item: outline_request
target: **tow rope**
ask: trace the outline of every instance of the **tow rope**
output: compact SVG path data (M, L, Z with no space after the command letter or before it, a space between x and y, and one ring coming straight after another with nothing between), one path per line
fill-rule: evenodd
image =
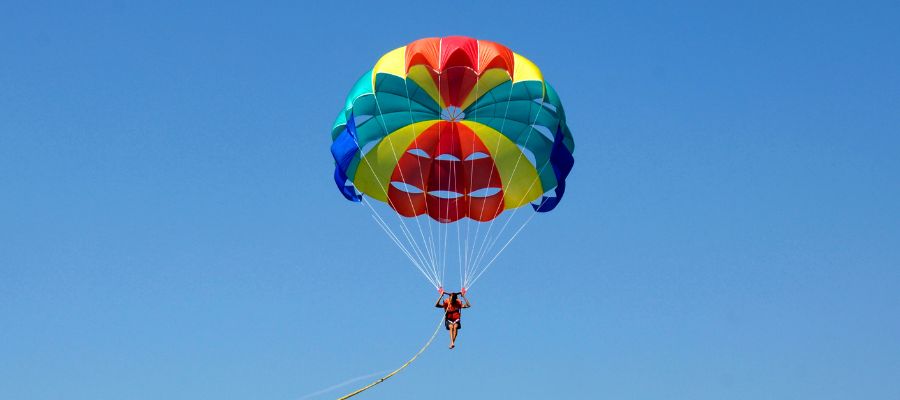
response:
M383 377L357 390L342 397L338 398L338 400L344 400L354 396L386 380L401 371L409 365L428 348L435 338L442 324L444 317L442 316L433 334L424 346L410 359L404 364L395 370Z

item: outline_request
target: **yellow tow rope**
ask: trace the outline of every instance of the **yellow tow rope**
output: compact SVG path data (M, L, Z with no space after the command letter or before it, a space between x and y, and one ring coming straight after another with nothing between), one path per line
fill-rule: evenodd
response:
M409 365L428 348L435 338L440 328L444 318L442 315L437 327L429 340L415 355L404 364L395 370L383 377L351 393L339 398L338 400L344 400L354 396L386 380L401 371Z

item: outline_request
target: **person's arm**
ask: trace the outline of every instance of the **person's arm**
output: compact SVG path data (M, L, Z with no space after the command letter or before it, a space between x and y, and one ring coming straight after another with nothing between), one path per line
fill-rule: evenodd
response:
M435 307L440 308L444 308L444 305L442 304L442 300L444 296L444 293L442 292L435 305Z
M465 304L461 306L463 307L461 308L467 308L471 307L471 305L468 300L464 294L460 293L460 294L465 301Z

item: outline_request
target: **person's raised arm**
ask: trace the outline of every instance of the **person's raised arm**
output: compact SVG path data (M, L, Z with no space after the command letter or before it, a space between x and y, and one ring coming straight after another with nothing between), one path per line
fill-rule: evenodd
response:
M443 288L439 288L439 291L440 295L436 302L435 307L439 308L443 308L444 307L441 300L443 299L445 292L444 294Z
M466 294L460 293L465 302L465 304L461 307L463 308L467 308L471 307L471 305L465 295Z

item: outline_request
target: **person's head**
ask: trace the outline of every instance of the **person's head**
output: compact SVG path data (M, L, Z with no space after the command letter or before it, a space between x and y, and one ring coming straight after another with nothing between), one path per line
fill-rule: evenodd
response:
M456 293L451 293L450 296L450 301L452 302L456 302L458 294Z

